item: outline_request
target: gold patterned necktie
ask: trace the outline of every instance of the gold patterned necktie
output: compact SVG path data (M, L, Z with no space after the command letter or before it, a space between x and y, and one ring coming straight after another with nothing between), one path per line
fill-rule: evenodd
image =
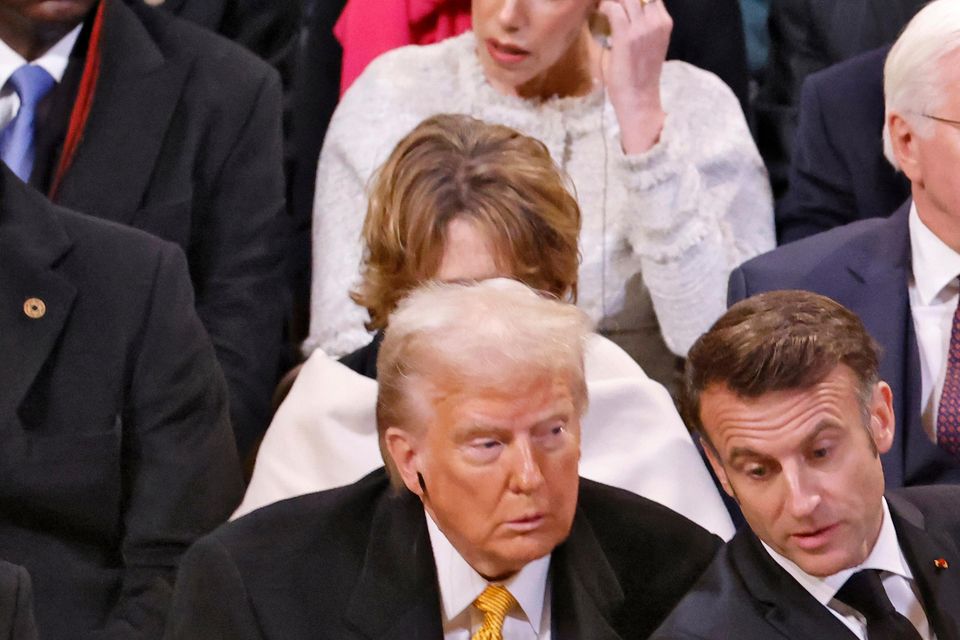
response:
M484 591L472 604L484 614L482 626L473 636L471 640L503 640L502 631L504 621L507 613L517 602L511 593L504 586L491 584Z

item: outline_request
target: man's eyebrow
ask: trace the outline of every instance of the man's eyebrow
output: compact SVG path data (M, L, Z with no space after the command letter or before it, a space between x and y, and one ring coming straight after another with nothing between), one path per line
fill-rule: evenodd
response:
M729 458L728 463L733 464L742 458L755 459L760 459L768 457L747 447L735 447L731 452Z
M824 431L840 429L841 425L836 420L829 418L825 418L819 422L815 428L803 440L803 445L808 446L815 440L822 435ZM769 457L748 447L736 447L731 452L729 458L729 463L732 464L741 458L756 459L765 459Z
M841 425L836 421L830 418L825 418L820 421L810 434L804 438L804 445L807 446L819 437L825 431L841 429Z

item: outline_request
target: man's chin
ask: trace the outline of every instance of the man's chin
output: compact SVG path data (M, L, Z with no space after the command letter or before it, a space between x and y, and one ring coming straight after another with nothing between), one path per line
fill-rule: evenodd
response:
M65 25L72 26L80 23L97 3L96 1L86 0L42 0L25 11L27 17L37 23L41 23L61 26Z

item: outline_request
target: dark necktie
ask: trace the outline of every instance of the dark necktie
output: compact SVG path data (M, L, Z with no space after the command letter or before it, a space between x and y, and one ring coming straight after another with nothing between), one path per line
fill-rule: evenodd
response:
M36 65L26 64L17 69L8 81L20 99L20 106L16 116L4 129L0 138L0 158L23 182L29 180L34 160L34 140L37 106L43 98L53 87L55 82L52 76L44 69Z
M894 608L882 584L879 570L866 569L854 573L844 584L835 596L836 599L858 611L865 617L867 624L867 640L922 640L920 635L911 622Z
M947 356L947 364L943 388L939 404L937 416L937 442L939 446L960 461L960 304L953 316L950 341Z

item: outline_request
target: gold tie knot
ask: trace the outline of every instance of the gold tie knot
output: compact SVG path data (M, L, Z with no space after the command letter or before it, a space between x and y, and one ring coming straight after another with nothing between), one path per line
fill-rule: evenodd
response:
M517 602L511 593L504 587L500 585L490 584L474 602L474 606L484 614L484 619L481 627L471 640L502 640L502 628L507 613Z

